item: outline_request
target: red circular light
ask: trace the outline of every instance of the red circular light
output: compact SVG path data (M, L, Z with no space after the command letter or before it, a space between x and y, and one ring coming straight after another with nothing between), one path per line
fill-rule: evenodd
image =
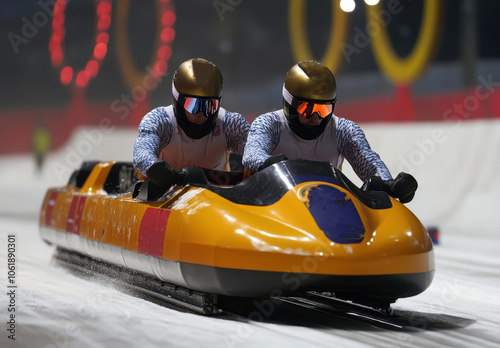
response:
M60 77L61 83L64 85L66 85L70 83L73 77L73 70L70 66L66 67L61 70Z
M61 13L64 17L64 13L66 5L66 1L64 0L59 0L61 1L56 1L58 2L54 5L54 9L53 11L54 15L61 15Z
M57 67L61 65L63 61L64 58L63 53L61 48L56 46L56 47L51 50L51 62L54 67Z
M76 77L76 85L81 88L83 88L87 86L89 81L89 76L87 71L85 70L83 70L79 72Z
M98 61L94 60L90 60L87 64L85 70L88 72L89 78L92 78L96 76L99 69L99 65Z
M51 40L59 44L63 41L65 34L64 28L58 27L59 28L55 29L53 34Z
M111 3L107 2L100 2L97 7L97 11L96 11L98 16L105 15L105 14L109 15L111 11Z
M103 43L108 44L109 40L109 34L106 32L102 32L97 35L96 40L97 43Z
M107 52L107 45L104 43L99 43L95 46L94 51L94 56L98 61L103 59L105 56Z
M158 76L162 76L166 73L168 66L167 62L163 60L157 60L153 67L153 72Z
M176 17L175 12L171 11L166 11L162 16L162 25L165 26L172 26L174 23L176 19Z
M62 84L67 85L71 83L76 73L75 83L77 87L83 88L87 86L90 78L95 77L99 69L99 65L106 56L108 48L109 35L107 32L111 23L111 16L112 0L95 0L96 5L97 25L94 48L90 59L85 68L77 73L65 62L63 48L63 44L65 36L65 31L64 26L65 18L66 0L57 0L54 6L52 25L52 33L49 46L51 58L51 62L53 66L60 69L60 79Z
M163 29L161 33L161 41L165 43L171 43L173 40L175 36L175 32L173 28L169 27L167 27Z
M157 53L157 57L162 60L168 61L171 57L172 53L172 51L171 47L167 45L162 45L164 46L160 46Z
M159 77L163 76L167 72L168 66L168 61L172 55L172 49L170 45L173 41L175 37L175 31L173 27L176 20L176 15L173 8L173 5L170 0L160 0L162 13L161 18L161 24L163 28L160 34L160 39L161 41L156 54L157 60L153 64L153 73Z
M97 27L100 32L104 31L108 29L111 23L111 17L109 14L105 14L100 16L99 17Z
M62 16L59 12L59 14L54 14L54 16L52 24L53 28L62 26L64 22L65 18L63 14Z

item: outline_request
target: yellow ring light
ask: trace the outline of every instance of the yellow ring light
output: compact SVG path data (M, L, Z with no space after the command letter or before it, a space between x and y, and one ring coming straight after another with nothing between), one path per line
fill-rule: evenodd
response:
M378 33L371 36L373 52L378 65L386 76L391 80L399 84L407 84L418 78L427 67L434 53L438 39L440 28L441 10L442 4L440 0L425 0L423 17L420 32L415 45L411 53L406 57L402 58L395 52L392 45L385 25L381 25L381 20L378 15L382 10L382 5L379 3L372 6L367 6L367 19L375 26L373 32Z
M160 52L162 48L169 48L175 34L173 30L172 26L175 21L175 15L171 1L165 0L157 0L157 14L156 19L157 25L157 29L155 37L155 43L154 54L149 65L152 69L139 71L135 66L132 57L128 37L128 18L130 10L130 0L120 0L116 6L116 20L115 22L117 57L122 74L127 85L131 88L142 85L145 78L153 72L158 76L163 76L166 72L166 68L169 57L160 58ZM164 35L165 30L170 30L171 35ZM168 12L171 16L165 20L164 15Z
M307 36L307 29L305 21L306 4L306 0L289 0L289 12L288 16L290 39L293 54L296 61L301 61L309 59L313 59L313 55L311 51ZM347 34L348 24L348 16L345 12L340 10L337 5L338 1L332 0L332 22L330 30L330 38L324 55L321 59L322 63L326 65L334 74L339 70L341 62L342 54L341 45L345 40Z

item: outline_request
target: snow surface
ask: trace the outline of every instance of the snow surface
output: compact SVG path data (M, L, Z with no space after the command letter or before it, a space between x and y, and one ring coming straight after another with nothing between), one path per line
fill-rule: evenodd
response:
M290 313L286 307L261 303L259 308L262 320L253 320L243 316L206 317L177 310L133 295L108 279L75 274L52 261L54 248L45 244L39 237L37 216L46 188L66 183L72 169L78 167L83 159L129 160L136 132L118 129L109 134L100 134L98 130L83 129L76 133L66 147L48 156L46 165L41 173L37 173L31 155L0 158L0 284L0 320L3 324L0 334L0 347L279 347L500 347L500 295L500 238L498 210L500 150L500 122L476 121L457 124L380 125L363 127L372 146L381 156L395 176L401 169L410 172L418 179L420 185L415 198L408 206L427 225L439 226L441 243L435 247L436 274L431 287L418 296L397 301L392 307L412 319L414 324L402 331L387 330L356 321L303 312ZM7 267L7 241L9 235L16 235L16 324L15 341L8 338L9 305ZM344 171L353 180L353 173L346 164Z

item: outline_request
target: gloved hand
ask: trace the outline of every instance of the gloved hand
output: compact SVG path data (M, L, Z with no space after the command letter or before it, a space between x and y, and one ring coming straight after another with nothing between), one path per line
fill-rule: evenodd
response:
M278 155L272 156L266 159L263 163L259 168L259 171L268 167L276 163L283 161L288 160L288 157L284 154L280 154Z
M398 199L402 203L406 203L410 202L413 198L417 189L418 184L415 178L411 175L407 173L402 172L394 179L383 182L383 190L391 196Z
M384 183L380 176L370 176L365 179L364 183L361 188L365 191L384 191Z
M415 178L409 174L401 172L395 179L384 181L378 176L372 176L367 178L364 183L362 187L363 190L380 191L384 191L391 196L399 199L401 203L406 203L410 202L413 198L416 190L418 186L418 184Z
M179 176L177 172L169 166L167 162L163 161L158 161L151 166L147 171L147 176L151 182L152 182L156 185L165 189L168 189L175 184L179 182Z

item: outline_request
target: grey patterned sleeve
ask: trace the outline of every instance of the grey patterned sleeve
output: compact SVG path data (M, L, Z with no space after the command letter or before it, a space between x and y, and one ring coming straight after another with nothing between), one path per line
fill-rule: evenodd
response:
M173 131L173 127L165 107L158 107L144 116L139 126L139 134L135 142L133 150L133 164L135 169L144 176L151 165L158 161L158 157L162 149L170 142Z
M392 177L388 169L377 153L371 149L363 131L355 122L338 117L337 137L337 141L339 152L342 156L346 158L359 178L364 181L368 176L379 176L384 180L390 180Z
M228 149L232 152L241 156L243 155L244 149L249 131L250 125L242 115L237 113L226 111L225 115L224 126L225 138L228 145Z
M259 167L266 159L270 157L273 150L275 149L279 142L282 130L279 117L276 113L272 112L257 117L250 126L247 142L245 148L242 162L244 166L253 172L257 171Z

